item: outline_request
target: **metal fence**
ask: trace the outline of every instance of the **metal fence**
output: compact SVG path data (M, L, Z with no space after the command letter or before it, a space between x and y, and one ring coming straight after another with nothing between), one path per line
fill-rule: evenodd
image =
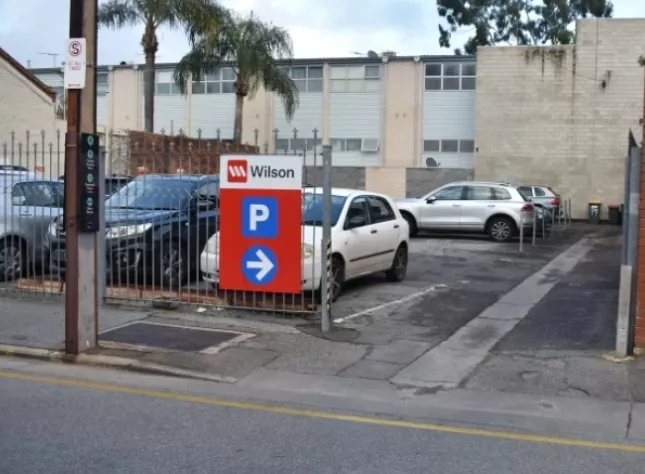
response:
M279 294L222 291L205 279L210 254L220 254L219 241L215 236L219 228L219 161L222 154L292 154L303 156L303 181L305 186L321 187L324 174L322 151L317 129L310 132L311 138L299 139L297 130L290 131L287 147L276 150L267 143L258 144L259 131L255 130L255 145L238 145L218 138L188 137L181 132L174 136L131 131L114 131L100 136L102 161L105 165L105 233L97 234L99 254L97 261L105 301L125 301L138 304L194 304L205 306L257 309L288 314L318 312L320 272L318 264L302 266L303 290L301 294ZM3 291L36 298L61 296L65 291L66 245L63 210L64 196L64 133L12 133L7 137L0 137L0 178L2 182L0 228L0 278ZM302 242L310 243L307 258L319 263L323 227L314 227L313 234L303 231ZM273 130L273 142L282 146L279 130ZM325 166L332 167L329 158Z
M642 157L642 147L638 145L631 131L628 136L627 154L625 161L624 176L625 180L622 219L622 245L619 302L617 313L616 351L619 356L626 356L633 351L633 336L636 308L636 279L640 217L640 200Z

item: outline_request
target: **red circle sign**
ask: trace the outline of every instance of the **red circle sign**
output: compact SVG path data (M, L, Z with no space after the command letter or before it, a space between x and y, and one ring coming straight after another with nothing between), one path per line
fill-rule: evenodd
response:
M82 50L82 46L80 41L72 41L69 45L69 52L71 56L78 56L81 54Z

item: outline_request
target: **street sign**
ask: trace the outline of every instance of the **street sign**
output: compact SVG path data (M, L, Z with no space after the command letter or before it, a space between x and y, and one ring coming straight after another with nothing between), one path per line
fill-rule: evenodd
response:
M86 80L86 69L87 65L86 58L86 38L71 38L67 40L66 57L66 61L64 71L64 85L65 89L84 89Z
M100 195L99 184L97 181L100 163L99 162L99 144L98 135L83 133L81 135L81 158L78 163L78 180L80 184L79 200L80 199L79 232L98 232L99 228L99 217Z
M220 218L219 285L220 289L283 293L301 293L302 281L302 245L301 238L302 192L302 157L290 155L283 156L255 155L222 155L220 165Z

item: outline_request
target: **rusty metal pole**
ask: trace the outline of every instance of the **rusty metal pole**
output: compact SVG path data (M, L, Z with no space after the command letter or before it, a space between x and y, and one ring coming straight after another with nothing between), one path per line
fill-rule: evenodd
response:
M80 198L79 165L80 158L80 133L96 133L96 60L97 56L96 41L96 17L98 0L70 0L70 38L86 38L86 53L87 63L85 89L69 89L68 94L68 106L65 160L65 207L64 214L66 234L65 317L65 351L69 354L78 354L98 345L98 297L96 271L96 235L91 233L79 233Z

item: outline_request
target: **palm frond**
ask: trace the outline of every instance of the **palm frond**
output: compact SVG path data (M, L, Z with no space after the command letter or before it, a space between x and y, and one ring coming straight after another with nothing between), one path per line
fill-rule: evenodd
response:
M138 8L138 4L130 0L108 0L100 5L97 15L98 24L113 29L120 29L126 26L134 25L143 20L143 12Z
M217 52L212 50L206 42L201 42L194 45L192 50L179 61L176 66L173 74L175 82L179 87L181 92L184 94L188 83L191 77L199 77L205 72L218 66L223 62Z

